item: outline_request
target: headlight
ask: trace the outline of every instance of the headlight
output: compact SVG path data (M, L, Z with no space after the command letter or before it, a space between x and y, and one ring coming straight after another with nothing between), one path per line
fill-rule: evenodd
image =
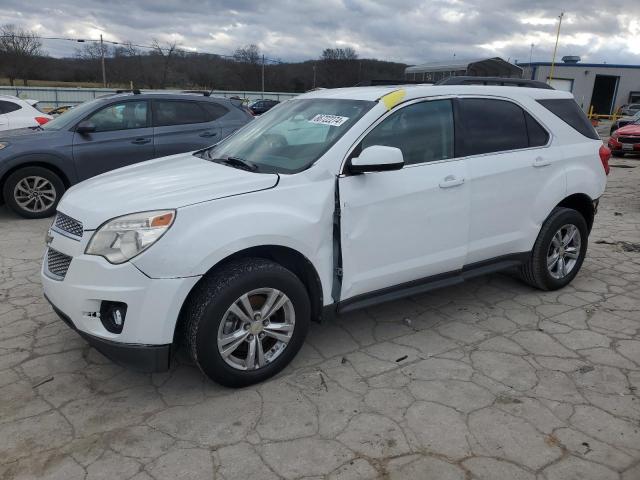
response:
M160 238L172 225L176 215L175 210L164 210L135 213L115 218L102 225L93 235L84 253L91 255L104 256L110 263L117 264L124 263L147 249Z
M9 146L9 142L0 142L0 150L1 150Z

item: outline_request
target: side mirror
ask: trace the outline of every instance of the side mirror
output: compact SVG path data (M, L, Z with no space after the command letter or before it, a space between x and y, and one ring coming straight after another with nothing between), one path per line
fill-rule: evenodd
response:
M399 148L387 146L374 145L366 148L360 153L359 157L352 158L349 167L349 173L356 173L374 172L396 170L401 169L404 165L403 153Z
M80 134L86 134L91 133L96 131L96 127L95 124L90 121L83 121L78 124L76 128L76 132Z

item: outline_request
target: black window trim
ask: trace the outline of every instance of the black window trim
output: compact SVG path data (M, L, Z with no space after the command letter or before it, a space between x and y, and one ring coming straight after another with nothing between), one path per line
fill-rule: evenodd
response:
M120 131L136 130L140 128L152 128L151 106L149 99L141 99L131 98L126 100L120 99L120 100L108 103L97 108L88 114L71 127L70 130L75 132L76 129L79 124L89 119L94 115L100 111L118 104L134 102L138 103L141 102L147 102L147 124L145 127L141 127L128 129L125 128L121 129L109 130L94 132L97 133L104 133Z
M155 123L156 108L155 106L157 102L186 102L195 103L203 112L206 119L208 112L199 104L202 103L201 99L195 99L189 98L185 99L179 98L152 98L151 101L151 128L176 127L186 125L202 125L213 122L219 120L208 120L204 122L198 122L184 123L165 125L160 125L156 126Z
M539 116L534 113L528 108L518 101L512 98L495 95L470 94L468 95L456 95L456 100L461 100L469 98L476 98L507 101L514 104L519 107L531 116L546 132L548 136L547 144L541 146L537 146L492 152L454 157L458 159L467 158L473 158L482 157L490 155L498 155L524 151L542 149L550 147L553 141L554 135L545 123L541 120ZM459 128L461 133L464 132L464 127L462 122L456 121L456 134ZM456 153L459 151L457 147L459 145L456 141ZM459 109L459 102L454 102L457 103Z
M390 116L401 109L414 104L432 101L446 100L450 100L452 104L452 108L454 128L454 156L451 158L405 165L403 169L443 163L459 160L464 157L457 157L458 149L456 119L457 115L456 108L457 110L456 101L457 95L450 94L448 95L440 95L410 99L401 103L396 107L385 112L371 124L364 131L349 148L341 163L339 177L351 176L348 169L349 164L353 155L364 138L376 127ZM370 172L373 173L386 173L384 172Z

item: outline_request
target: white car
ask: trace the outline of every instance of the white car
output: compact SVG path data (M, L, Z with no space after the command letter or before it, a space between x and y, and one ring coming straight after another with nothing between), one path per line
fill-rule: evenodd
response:
M16 97L5 95L0 95L0 131L10 130L31 127L36 127L50 121L53 117L35 108L37 101L31 100L24 100Z
M167 369L175 342L183 339L196 364L213 380L229 386L246 385L266 379L289 363L301 346L311 321L453 284L494 271L517 268L526 282L545 291L564 287L576 276L584 259L598 201L605 188L610 153L569 93L541 88L453 85L377 87L318 90L285 102L216 145L200 151L157 159L100 175L67 190L48 235L42 274L44 293L61 317L99 350L119 362L154 371Z

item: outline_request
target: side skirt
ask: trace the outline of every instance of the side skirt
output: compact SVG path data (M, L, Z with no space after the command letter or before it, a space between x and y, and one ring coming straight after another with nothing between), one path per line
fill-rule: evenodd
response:
M378 304L403 298L462 283L467 280L480 276L505 270L522 265L530 258L531 252L525 252L498 257L490 260L465 265L462 269L428 277L352 297L335 304L324 307L323 313L327 319L331 314L327 311L331 309L339 314L350 312L358 309L370 307Z

